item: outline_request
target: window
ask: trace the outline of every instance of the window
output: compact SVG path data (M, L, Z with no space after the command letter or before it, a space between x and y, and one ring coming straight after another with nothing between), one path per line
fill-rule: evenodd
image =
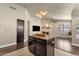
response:
M69 32L70 30L70 22L63 22L65 23L61 24L60 29L62 32Z

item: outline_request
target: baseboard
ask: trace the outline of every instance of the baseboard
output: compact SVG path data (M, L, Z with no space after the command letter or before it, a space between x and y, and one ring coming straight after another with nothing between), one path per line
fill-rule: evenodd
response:
M0 46L0 48L3 48L9 46L17 44L15 43L12 43L8 44ZM27 40L24 40L25 43Z
M9 46L17 44L15 43L12 43L8 44L0 46L0 48L3 48Z
M79 45L77 44L73 44L71 45L79 47Z
M24 40L24 42L28 41L29 40Z

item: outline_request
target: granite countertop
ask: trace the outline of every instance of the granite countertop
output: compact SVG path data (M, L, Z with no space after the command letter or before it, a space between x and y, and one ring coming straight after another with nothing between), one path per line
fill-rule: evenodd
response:
M39 36L41 35L29 35L29 36L38 38L44 40L48 40L53 38L53 36L51 35Z
M50 35L39 35L33 34L35 35L30 35L28 36L34 37L45 40L48 40L54 38L69 38L69 39L73 36L60 36L62 35L53 36L52 34Z
M54 37L55 38L72 38L72 36L71 35L67 36L65 36L61 35L63 36L59 35Z

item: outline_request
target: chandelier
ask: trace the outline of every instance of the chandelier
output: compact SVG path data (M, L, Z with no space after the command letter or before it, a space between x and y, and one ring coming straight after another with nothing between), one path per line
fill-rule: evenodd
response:
M47 15L47 10L41 10L37 12L36 13L36 17L40 18Z

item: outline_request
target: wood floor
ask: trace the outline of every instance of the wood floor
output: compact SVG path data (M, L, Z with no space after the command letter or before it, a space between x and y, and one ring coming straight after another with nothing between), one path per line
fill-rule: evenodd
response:
M1 56L36 56L32 54L29 50L27 46L25 47L20 49L6 54L4 55Z
M1 48L0 49L0 55L3 55L17 50L27 46L28 45L26 41L25 43L20 43L13 45L7 47Z
M55 48L56 48L62 51L67 52L72 54L77 55L79 56L79 47L73 46L71 43L71 39L65 38L55 38ZM9 46L4 48L0 48L0 55L8 54L9 53L20 49L25 47L29 47L28 46L27 42L23 43L19 43L16 45Z

